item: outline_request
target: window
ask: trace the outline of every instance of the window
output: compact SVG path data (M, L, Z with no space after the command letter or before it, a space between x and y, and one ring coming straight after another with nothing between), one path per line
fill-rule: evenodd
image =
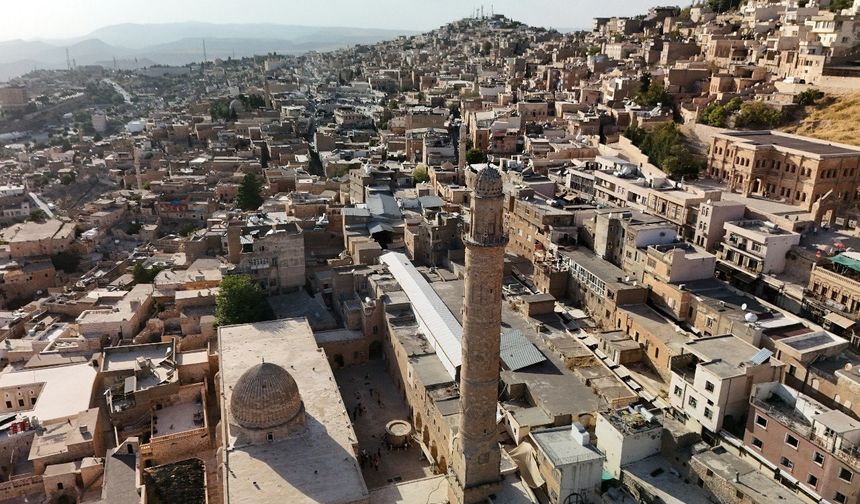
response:
M816 451L813 456L813 460L817 465L821 466L824 462L824 458L823 454L817 451Z
M790 365L789 367L788 374L792 376L794 376L796 372L796 368L794 365Z
M706 407L704 410L704 416L709 419L712 419L713 414L711 409Z
M6 407L7 409L11 409L13 406L11 401L7 400L6 403Z
M273 442L274 440L274 436L272 432L268 432L266 435L266 438L268 442Z
M682 395L682 390L679 386L675 386L674 390L674 394L679 397L683 396Z
M781 465L787 468L792 469L794 465L792 461L789 459L785 457L781 457L780 461L780 465Z
M796 449L798 448L799 443L798 439L790 434L786 434L785 441L786 444Z
M764 449L763 448L763 443L759 438L753 437L752 436L751 442L752 446L760 450Z
M843 494L839 492L835 492L834 495L833 500L838 503L840 504L844 504L846 501L846 496Z
M689 397L688 403L691 407L695 408L697 406L697 402L696 398L691 396L692 397Z
M24 400L20 398L19 397L18 402L19 407L24 407Z
M846 482L851 482L853 477L853 472L848 469L844 467L840 469L839 475L839 479L840 479Z
M766 418L756 415L755 421L756 425L757 425L765 429L767 428L767 426L768 422Z
M816 487L818 482L818 478L815 476L811 474L809 474L807 480L807 484L808 484L813 487Z
M714 384L708 381L706 381L705 384L705 390L709 392L713 392L715 387L714 388Z

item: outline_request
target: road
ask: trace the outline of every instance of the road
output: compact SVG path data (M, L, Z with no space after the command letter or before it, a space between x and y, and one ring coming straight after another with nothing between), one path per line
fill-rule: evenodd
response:
M117 83L111 79L105 77L102 81L113 86L117 93L121 95L126 103L132 103L131 94L129 93Z
M55 216L53 212L50 208L39 196L32 192L28 192L30 197L36 205L46 213L49 218L53 219Z

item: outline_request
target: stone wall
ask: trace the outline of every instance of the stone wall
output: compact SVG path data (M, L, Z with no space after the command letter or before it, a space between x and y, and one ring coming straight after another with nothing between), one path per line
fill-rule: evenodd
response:
M18 497L22 497L36 493L41 493L44 489L43 480L41 476L26 475L0 484L0 501L4 501Z

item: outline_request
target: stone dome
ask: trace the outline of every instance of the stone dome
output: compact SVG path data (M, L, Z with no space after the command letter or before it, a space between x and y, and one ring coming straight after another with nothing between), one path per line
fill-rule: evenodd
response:
M496 168L488 166L478 171L475 181L474 188L474 193L476 197L487 198L503 196L503 181L500 173Z
M284 368L275 364L263 362L254 366L243 373L233 387L230 405L230 411L236 423L245 429L270 429L292 423L300 422L303 418L303 403L295 380Z

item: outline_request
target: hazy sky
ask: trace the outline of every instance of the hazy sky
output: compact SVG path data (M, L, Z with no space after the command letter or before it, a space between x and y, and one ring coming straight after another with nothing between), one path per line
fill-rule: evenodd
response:
M42 38L52 39L80 36L103 26L125 22L144 23L195 21L219 23L249 23L258 22L318 26L339 26L417 30L433 29L452 20L467 16L482 3L465 0L174 0L146 0L142 1L112 0L0 0L0 40ZM672 3L665 0L496 0L483 3L487 15L492 5L496 12L533 25L558 28L589 28L591 17L641 14L650 6ZM687 5L689 0L676 0Z

